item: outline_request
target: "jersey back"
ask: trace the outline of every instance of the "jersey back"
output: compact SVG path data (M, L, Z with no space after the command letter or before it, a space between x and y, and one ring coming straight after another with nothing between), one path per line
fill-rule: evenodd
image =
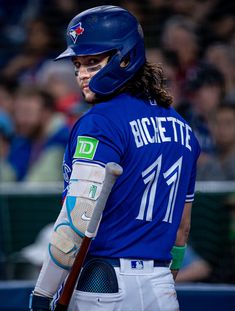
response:
M95 162L103 166L109 162L118 162L123 168L123 174L118 178L108 199L96 238L92 243L90 251L91 255L115 257L171 260L170 251L175 241L185 202L193 202L196 173L196 162L200 152L198 143L190 127L182 117L172 108L163 108L154 102L146 101L125 94L121 94L109 101L97 104L82 117L75 125L71 133L64 160L65 194L74 161L82 161Z

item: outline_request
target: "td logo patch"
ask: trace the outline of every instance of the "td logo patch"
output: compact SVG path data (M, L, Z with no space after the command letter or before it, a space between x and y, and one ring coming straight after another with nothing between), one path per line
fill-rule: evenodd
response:
M96 139L91 137L82 136L78 136L76 148L74 155L74 158L79 158L88 159L92 160L94 157L99 141L99 140Z

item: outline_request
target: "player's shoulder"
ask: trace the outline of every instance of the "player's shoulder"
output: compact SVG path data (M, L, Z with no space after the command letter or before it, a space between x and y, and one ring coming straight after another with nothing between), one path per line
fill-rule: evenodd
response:
M90 113L94 113L106 115L119 113L118 112L120 111L121 113L123 110L124 109L129 107L132 103L136 101L135 97L133 97L127 94L123 93L121 93L114 97L110 98L95 105L90 111Z
M72 134L77 131L78 128L84 125L85 126L92 123L95 124L99 124L99 127L105 126L105 124L111 124L114 126L121 123L125 120L128 109L130 112L130 103L135 99L130 96L126 94L120 94L116 96L100 102L96 104L91 108L87 111L77 120L73 126L71 133Z
M128 118L132 113L133 109L133 107L136 107L136 103L137 99L127 94L120 94L107 100L96 104L90 109L88 113L85 117L86 119L94 117L96 117L102 121L102 119L113 123L114 124L116 123L120 125L121 123L125 123Z

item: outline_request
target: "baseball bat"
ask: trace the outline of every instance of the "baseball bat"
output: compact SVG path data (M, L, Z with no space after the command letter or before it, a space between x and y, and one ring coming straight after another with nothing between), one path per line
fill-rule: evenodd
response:
M75 258L75 260L72 266L69 274L67 278L60 297L54 311L67 311L69 303L75 287L78 278L87 254L92 240L96 235L102 215L104 209L109 195L115 182L117 177L121 175L123 171L122 167L118 164L114 162L110 162L106 164L105 171L105 177L102 189L96 205L93 212L79 250Z

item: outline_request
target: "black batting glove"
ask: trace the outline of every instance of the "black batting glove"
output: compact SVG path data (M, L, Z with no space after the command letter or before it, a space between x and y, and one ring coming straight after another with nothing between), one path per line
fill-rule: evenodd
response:
M32 293L30 296L29 306L29 310L32 311L49 311L51 310L50 305L52 300L51 298L39 296Z

